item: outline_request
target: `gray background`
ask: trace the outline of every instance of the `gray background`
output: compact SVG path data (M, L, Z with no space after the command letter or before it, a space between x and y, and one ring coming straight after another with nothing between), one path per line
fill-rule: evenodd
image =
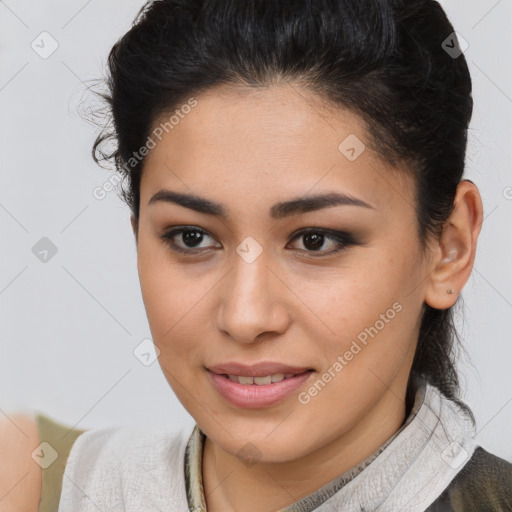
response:
M101 77L111 45L127 30L143 2L131 0L45 2L10 0L0 3L0 44L1 166L0 215L2 242L0 269L1 352L0 363L0 413L41 411L71 426L84 429L120 425L170 424L177 429L193 421L175 397L156 362L147 367L132 353L150 334L138 283L135 246L127 208L113 191L101 200L94 197L93 190L104 185L113 174L96 166L89 155L97 128L84 122L76 112L84 96L85 80ZM512 247L512 178L510 144L512 137L511 29L512 1L448 0L441 2L458 33L470 44L465 52L473 78L475 110L471 125L466 176L477 183L484 201L484 222L473 273L462 293L465 302L464 317L457 320L469 357L460 359L463 395L477 416L478 443L512 462L511 428L512 424L512 273L510 256ZM57 247L57 253L42 263L31 249L45 236ZM41 32L48 32L59 47L45 60L30 46L34 40L40 52L51 50L51 40Z

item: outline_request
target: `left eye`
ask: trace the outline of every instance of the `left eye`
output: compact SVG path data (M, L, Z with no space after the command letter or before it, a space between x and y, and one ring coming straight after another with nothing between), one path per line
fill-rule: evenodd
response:
M301 239L304 246L306 247L305 252L321 252L320 256L332 254L336 253L352 245L356 245L356 241L352 235L346 232L326 230L314 229L309 229L311 230L299 232L293 239L294 240ZM330 240L334 246L334 249L328 252L320 251L325 242Z
M320 252L320 256L336 253L352 245L356 245L356 241L352 235L346 232L317 229L311 229L299 233L294 236L292 240L302 239L305 249L299 249L300 251L309 253ZM198 246L207 238L214 239L203 230L199 228L177 228L158 236L169 246L171 250L186 254L190 254L204 252L200 249L208 248L208 246L201 248ZM330 251L321 250L327 240L335 247ZM182 235L177 239L186 246L179 245L175 240L178 235ZM219 243L217 248L221 247ZM194 250L199 247L200 250Z

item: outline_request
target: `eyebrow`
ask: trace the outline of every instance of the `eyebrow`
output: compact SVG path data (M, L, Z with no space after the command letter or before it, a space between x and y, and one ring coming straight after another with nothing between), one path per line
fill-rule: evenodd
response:
M375 209L373 206L362 200L346 194L332 192L327 193L295 198L284 202L277 203L270 208L269 214L274 219L280 219L294 215L300 214L336 206L355 206ZM150 205L160 202L177 204L183 207L191 209L200 213L217 216L226 219L228 218L228 210L221 204L205 198L191 194L180 193L172 191L166 189L162 189L153 195L147 204Z

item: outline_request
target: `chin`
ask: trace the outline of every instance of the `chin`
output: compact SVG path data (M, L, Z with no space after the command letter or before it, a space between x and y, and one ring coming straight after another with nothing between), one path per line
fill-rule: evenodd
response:
M236 422L222 422L225 428L219 428L218 424L209 422L210 429L206 426L202 429L213 443L217 445L224 451L236 457L250 465L255 461L267 463L282 463L292 461L308 453L310 450L303 439L310 439L310 430L303 431L305 423L295 428L285 424L287 420L268 420L264 423L239 418Z

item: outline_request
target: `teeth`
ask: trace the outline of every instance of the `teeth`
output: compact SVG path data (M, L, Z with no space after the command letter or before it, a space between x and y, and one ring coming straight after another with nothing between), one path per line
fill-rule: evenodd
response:
M271 384L272 380L271 381L271 376L265 376L263 377L254 377L254 383L257 385L266 385Z
M273 383L279 382L285 379L293 377L296 374L290 374L276 373L276 374L265 376L255 377L228 375L229 380L242 384L249 385L267 385Z

